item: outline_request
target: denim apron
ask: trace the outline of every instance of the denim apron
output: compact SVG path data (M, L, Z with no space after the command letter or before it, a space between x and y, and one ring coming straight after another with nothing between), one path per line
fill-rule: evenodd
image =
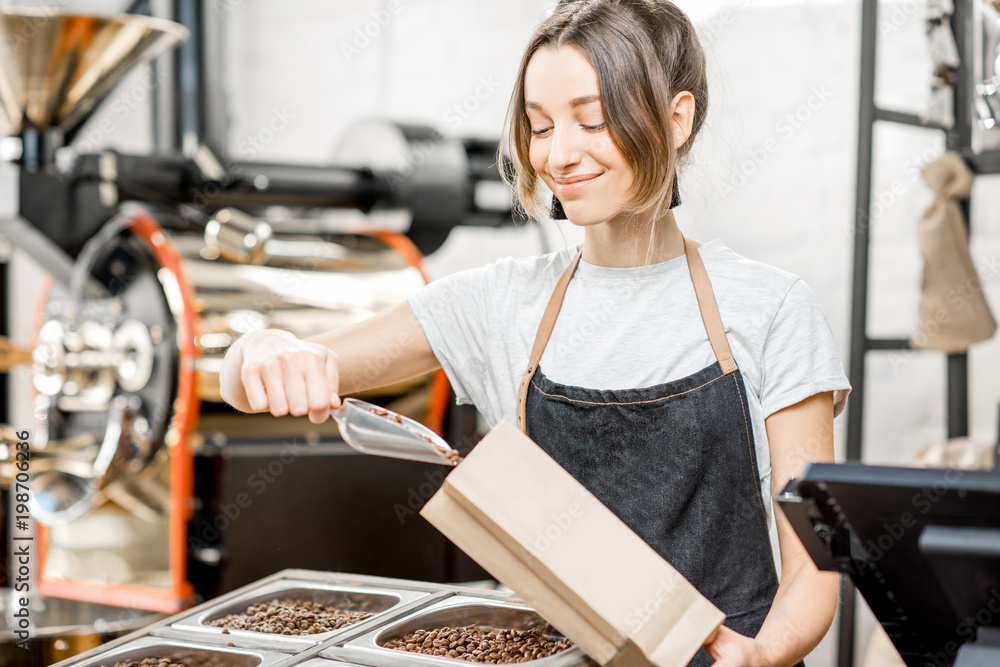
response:
M687 377L651 387L617 390L601 390L562 385L547 378L538 366L562 304L566 289L579 263L582 249L561 277L542 318L518 396L518 426L725 614L725 625L750 638L756 636L770 608L778 587L764 510L744 381L730 350L709 279L698 251L688 239L683 239L688 267L705 327L717 362ZM688 667L708 666L714 662L701 648ZM650 582L652 594L657 582Z

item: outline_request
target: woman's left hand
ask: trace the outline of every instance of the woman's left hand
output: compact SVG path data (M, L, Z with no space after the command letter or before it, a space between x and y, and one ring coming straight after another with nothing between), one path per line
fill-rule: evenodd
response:
M705 650L715 661L712 667L768 667L761 645L753 639L745 636L723 625L718 630L713 640L704 645Z

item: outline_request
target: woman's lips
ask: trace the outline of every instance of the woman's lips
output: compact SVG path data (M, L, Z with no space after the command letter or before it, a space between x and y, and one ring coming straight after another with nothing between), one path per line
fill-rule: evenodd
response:
M569 195L576 194L595 181L601 175L597 174L584 175L571 177L561 180L554 180L555 190L557 195Z

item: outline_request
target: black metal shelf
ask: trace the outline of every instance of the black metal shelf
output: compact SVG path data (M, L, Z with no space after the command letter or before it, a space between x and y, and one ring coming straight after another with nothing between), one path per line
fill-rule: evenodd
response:
M925 121L917 115L879 108L875 102L876 43L878 15L878 0L862 0L862 12L859 125L854 238L850 370L852 397L848 404L847 445L847 461L860 461L862 457L866 353L917 349L907 339L873 338L867 335L868 279L871 212L873 139L875 122L882 121L946 133L946 149L959 153L976 174L1000 174L1000 150L977 154L972 151L972 93L970 63L973 56L969 37L974 0L955 0L951 25L962 59L954 83L954 127ZM968 359L965 353L947 355L947 430L949 438L968 435ZM838 667L853 667L856 617L854 586L846 579L841 602L838 644ZM969 211L967 202L963 207L968 221Z
M883 109L876 107L874 110L874 119L884 121L934 130L948 131L951 129L938 123L924 121L918 115Z
M908 339L878 339L868 338L865 343L865 347L866 351L889 350L919 349L913 347Z
M978 174L1000 174L1000 151L993 151L977 154L968 148L962 148L959 152L973 171Z

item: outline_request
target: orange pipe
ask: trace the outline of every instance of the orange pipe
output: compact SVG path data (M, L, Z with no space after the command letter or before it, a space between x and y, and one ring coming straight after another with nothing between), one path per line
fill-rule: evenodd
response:
M437 433L443 436L443 426L450 399L450 386L445 373L442 368L433 373L430 383L428 405L423 419L423 423ZM407 263L418 270L426 283L431 281L423 268L423 255L411 240L403 234L388 230L376 230L361 232L379 239L402 256Z
M46 580L44 572L45 554L47 547L47 534L42 524L38 526L40 563L39 570L39 590L42 594L117 606L173 613L182 609L193 601L193 586L186 579L187 523L192 513L193 479L193 458L189 445L190 434L196 429L200 406L195 364L198 357L195 327L196 315L192 291L184 273L180 256L168 241L159 224L145 212L136 213L128 229L146 244L160 266L172 274L178 285L182 302L182 313L174 313L178 327L178 344L180 352L178 387L169 433L176 433L176 442L168 443L170 454L170 523L169 560L171 576L169 590L121 584L105 584L74 580ZM41 301L40 316L36 310L36 328L44 321L44 301Z
M187 600L178 598L172 590L161 590L145 587L122 584L108 585L104 584L69 580L52 580L38 583L38 593L44 596L77 600L118 607L162 612L171 614L185 609Z
M174 315L177 319L180 354L178 393L174 405L174 415L169 432L177 435L176 443L167 443L170 448L170 549L171 591L177 603L192 598L193 588L186 578L187 539L187 523L193 511L191 501L193 494L193 457L188 444L190 435L197 427L200 405L200 396L197 385L196 361L199 355L196 343L196 315L192 290L184 272L181 257L167 239L158 223L146 213L138 213L129 230L146 242L160 266L172 273L178 285L183 305L183 313Z

